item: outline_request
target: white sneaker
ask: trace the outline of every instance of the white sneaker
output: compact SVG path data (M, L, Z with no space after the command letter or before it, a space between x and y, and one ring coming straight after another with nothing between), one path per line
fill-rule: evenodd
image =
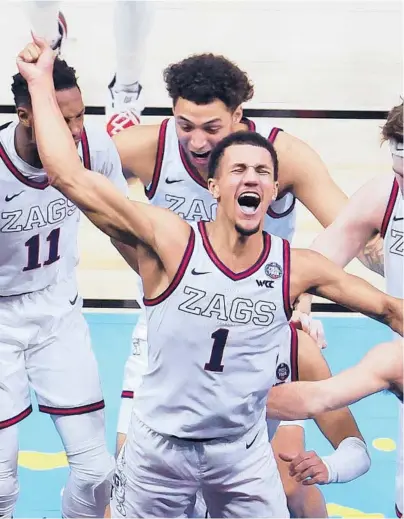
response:
M115 75L108 87L109 91L109 102L106 108L107 128L108 135L112 136L124 129L134 126L140 123L140 116L145 106L142 91L142 85L138 82L133 85L130 90L124 90L116 86L116 77Z

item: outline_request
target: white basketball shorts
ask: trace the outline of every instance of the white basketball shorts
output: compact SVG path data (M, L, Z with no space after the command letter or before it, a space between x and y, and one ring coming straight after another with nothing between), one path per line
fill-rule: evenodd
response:
M206 441L183 440L178 438L162 435L152 430L133 414L126 441L118 457L111 504L112 517L190 517L194 510L196 493L201 489L210 517L289 517L285 496L274 456L269 442L264 418L252 429L237 439L224 438Z
M78 296L75 278L73 277L39 291L18 296L0 297L0 429L18 423L32 411L30 396L30 387L36 394L40 411L57 415L72 415L95 411L104 407L97 365L91 346L88 326L82 314L82 299Z

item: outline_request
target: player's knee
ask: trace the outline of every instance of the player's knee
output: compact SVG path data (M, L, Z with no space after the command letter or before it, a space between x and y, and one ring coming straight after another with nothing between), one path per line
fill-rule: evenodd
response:
M286 483L284 481L284 490L286 495L288 508L291 517L326 517L325 514L318 515L316 510L321 510L325 506L323 497L319 489L315 486L306 486L301 483L296 481L292 478L288 478ZM317 513L313 513L314 510ZM309 514L306 512L310 511Z
M18 497L19 491L19 487L16 472L14 468L10 466L6 467L0 466L0 516L11 517Z
M72 454L67 455L71 472L71 476L74 481L77 493L81 495L86 495L93 497L96 502L107 502L110 496L112 485L112 479L115 465L114 458L109 453L104 442L91 445L87 444L86 448Z
M301 511L303 507L309 487L305 486L298 482L293 478L289 476L283 480L283 484L286 497L287 501L287 505L289 510L293 516L301 517Z
M283 487L289 504L289 501L294 501L300 499L304 494L306 487L304 486L293 478L289 476L282 478Z

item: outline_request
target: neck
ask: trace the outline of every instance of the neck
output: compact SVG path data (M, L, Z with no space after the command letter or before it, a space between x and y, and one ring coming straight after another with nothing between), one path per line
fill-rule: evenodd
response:
M241 272L247 269L257 261L261 254L263 249L263 236L261 230L250 236L245 236L236 231L234 224L230 222L224 223L219 214L215 221L206 223L206 228L209 240L216 254L225 265L235 272Z
M36 145L29 136L33 133L31 129L26 129L19 123L16 128L14 139L15 148L18 156L27 163L32 166L38 169L42 169L42 165Z

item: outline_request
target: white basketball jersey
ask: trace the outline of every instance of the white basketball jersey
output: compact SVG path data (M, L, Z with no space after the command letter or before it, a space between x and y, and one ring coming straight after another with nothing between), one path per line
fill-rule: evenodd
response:
M285 330L284 338L283 342L280 346L276 364L276 377L274 385L279 385L284 383L293 382L298 380L298 335L294 325L290 324L289 329ZM269 439L271 441L281 421L277 420L267 419L267 426Z
M384 262L386 285L386 290L388 294L398 298L403 298L404 292L403 284L404 280L403 272L404 268L404 233L403 235L404 226L403 195L399 187L397 180L394 179L386 211L381 228L381 234L384 239ZM403 404L400 402L399 423L399 435L397 449L396 501L396 506L402 515L404 509L403 502L403 473L404 469L403 456ZM397 333L393 335L400 337Z
M216 215L217 203L207 188L207 183L188 160L179 143L175 127L175 119L172 117L163 121L160 128L155 165L152 182L145 191L147 197L152 205L170 209L188 222L209 221L215 219ZM269 233L291 241L295 230L296 221L295 198L290 192L272 203L267 212L264 224L264 230ZM247 119L243 119L250 131L257 131L272 143L281 129L270 126L263 119L256 123ZM136 327L136 334L142 336L146 333L146 318L144 310L140 304L141 312ZM139 293L143 293L141 280L139 278L138 283Z
M156 161L152 182L146 190L146 194L152 204L170 209L189 222L208 221L215 219L217 203L213 198L207 187L207 183L188 160L179 143L175 127L175 119L171 118L163 121L160 129ZM291 241L294 233L296 216L295 199L292 193L288 193L281 198L272 203L267 213L264 226L264 230L269 233ZM256 123L245 118L245 123L251 131L256 131L273 143L280 129L269 126L266 121L262 120Z
M17 295L40 290L71 275L78 261L77 240L79 220L79 209L55 188L49 186L46 172L30 166L18 156L14 144L15 130L18 123L14 122L0 128L0 258L0 296ZM123 176L120 161L115 146L104 131L86 126L78 151L85 166L109 177L121 191L126 192L127 186Z
M262 253L256 263L244 272L234 273L222 263L213 250L207 235L204 221L192 226L190 239L181 264L172 283L162 295L152 300L144 299L148 320L148 370L134 400L134 411L140 420L159 433L184 438L220 438L240 435L249 430L264 414L268 389L275 383L276 358L291 314L289 290L290 248L286 240L264 233Z

